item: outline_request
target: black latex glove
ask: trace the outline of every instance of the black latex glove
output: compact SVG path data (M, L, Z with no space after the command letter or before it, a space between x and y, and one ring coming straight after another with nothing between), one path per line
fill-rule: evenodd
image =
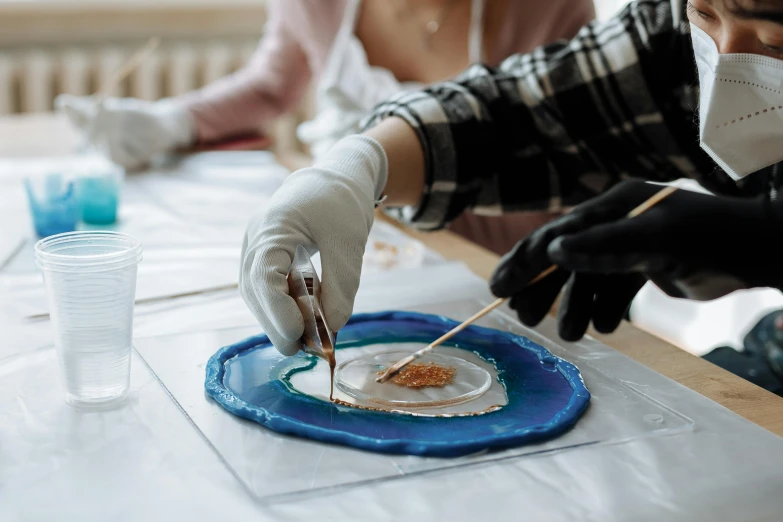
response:
M601 196L579 206L567 215L545 226L520 243L502 259L491 280L491 290L499 297L511 297L511 305L525 324L534 326L545 316L563 285L567 284L558 315L559 334L567 341L582 338L591 320L598 332L609 333L617 327L635 294L649 278L671 296L703 300L720 297L738 289L762 286L781 287L783 282L777 259L778 242L783 236L783 210L780 203L721 197L679 190L636 218L626 219L629 212L661 190L662 186L627 180ZM543 280L527 287L528 283L553 263L561 268Z

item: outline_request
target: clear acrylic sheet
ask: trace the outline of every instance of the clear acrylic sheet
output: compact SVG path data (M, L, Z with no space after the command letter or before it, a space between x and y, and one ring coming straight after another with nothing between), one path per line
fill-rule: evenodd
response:
M515 457L549 454L589 445L612 445L647 437L658 437L693 430L693 421L649 397L645 393L600 371L584 359L523 327L500 312L494 312L480 321L480 325L513 331L527 336L547 348L554 354L575 363L580 369L593 397L591 406L573 430L551 441L504 451L453 459L438 459L374 454L295 438L272 432L256 424L233 417L212 401L203 401L203 364L219 347L233 343L257 332L251 328L216 331L209 333L144 339L137 342L137 350L193 423L201 432L248 491L257 499L273 501L305 494L315 494L432 471ZM414 307L417 311L439 314L461 321L487 304L475 299Z
M144 259L139 268L137 300L146 300L229 287L238 283L240 246L249 217L261 210L288 173L268 152L243 151L239 152L208 152L191 155L149 171L127 176L121 194L121 206L118 223L108 227L91 227L115 229L138 237L143 241ZM30 224L22 182L25 176L54 172L79 172L93 163L91 156L8 162L0 160L0 216L7 222L17 223L18 231L0 236L0 291L12 297L5 310L9 316L30 317L46 314L48 309L39 270L34 264L33 247L36 240ZM410 268L441 262L441 258L389 224L378 221L372 229L365 258L364 272L371 273Z
M144 260L140 263L136 296L138 300L159 299L194 292L202 292L228 288L238 284L239 244L222 244L208 241L203 245L175 245L167 246L144 243ZM385 272L416 269L417 267L442 263L442 258L432 253L426 253L421 243L406 236L395 228L378 221L371 231L371 241L368 245L362 276L366 277ZM11 306L7 313L22 317L31 317L49 313L40 272L35 265L32 252L34 241L29 241L14 253L13 264L9 263L8 270L0 272L0 290L14 299L6 305ZM394 265L389 267L386 255L380 263L375 258L370 245L375 240L400 246L400 253ZM320 271L320 259L317 254L313 259L313 263ZM411 255L404 253L403 248L410 248ZM136 237L146 238L148 234L141 234Z
M199 154L164 168L128 176L122 190L119 223L105 228L114 229L139 237L143 242L144 260L139 269L137 299L146 300L229 287L237 283L241 239L249 216L258 211L281 184L287 171L275 163L269 154L205 153L210 161L204 161ZM6 312L9 316L30 317L47 313L48 309L40 274L33 260L33 246L36 240L30 226L22 185L25 176L55 171L77 173L92 161L89 156L59 160L21 161L8 164L0 161L0 200L5 208L12 209L13 219L28 236L26 244L8 260L0 274L0 291L11 297ZM242 161L230 161L238 155L242 157Z
M138 301L157 299L199 291L227 288L236 285L238 250L226 248L204 249L184 249L178 249L145 251L143 261L139 264L136 297ZM22 317L35 317L48 313L48 306L40 272L36 267L34 271L0 277L0 286L14 298L9 304L12 313Z
M131 389L128 401L119 408L100 412L78 410L65 403L62 391L58 385L59 371L54 348L52 346L0 359L0 520L7 522L62 520L86 522L174 520L214 520L229 513L231 519L261 520L257 509L216 455L170 399L165 390L136 354L132 356Z

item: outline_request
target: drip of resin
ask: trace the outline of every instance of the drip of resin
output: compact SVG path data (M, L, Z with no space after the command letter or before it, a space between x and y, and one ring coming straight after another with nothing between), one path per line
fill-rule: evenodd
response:
M336 360L332 361L329 361L330 371L330 386L329 401L334 402L335 400L333 396L334 392L334 376L336 364Z
M335 402L334 392L336 364L335 349L335 337L326 322L321 305L320 282L307 251L302 246L298 246L287 279L290 294L294 299L302 315L305 327L301 339L302 351L323 359L329 364L330 378L329 401ZM415 389L430 387L445 387L453 382L457 369L431 363L413 364L392 379L393 384Z

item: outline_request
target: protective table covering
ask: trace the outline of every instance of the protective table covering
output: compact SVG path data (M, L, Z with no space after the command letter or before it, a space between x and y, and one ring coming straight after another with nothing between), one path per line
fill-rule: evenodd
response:
M246 516L256 520L362 520L433 519L470 520L516 516L529 520L778 520L781 507L781 439L590 339L567 347L547 345L579 366L593 394L592 406L576 428L563 437L519 454L481 455L460 460L407 457L398 460L278 435L230 415L203 394L203 368L213 348L259 332L248 322L244 328L198 331L137 339L136 346L145 361L134 355L131 400L120 410L84 414L66 406L56 385L57 367L51 347L0 360L0 491L0 521L35 520L77 517L81 520L150 520L163 518L198 520ZM477 296L485 303L484 283L455 268L447 271L450 285L460 280L464 309L450 312L457 317L473 313ZM360 311L378 311L378 296L390 307L400 307L393 292L374 288L359 299ZM193 304L169 315L170 319L186 314L209 319L210 305ZM433 275L424 269L423 274L406 273L426 291L439 292L438 285L427 286ZM515 324L505 313L492 317L545 343L537 334ZM602 443L589 438L605 429L608 423L615 437ZM556 326L548 319L538 333L552 337ZM189 359L168 364L173 353L184 354ZM280 493L293 484L299 492ZM461 300L452 290L450 304ZM419 307L428 312L440 304Z
M526 448L524 454L481 455L458 461L409 457L392 462L357 451L276 435L232 416L206 397L203 390L204 364L216 348L260 332L235 291L222 291L137 306L130 400L120 409L102 412L77 411L63 403L49 320L30 321L16 312L12 296L0 286L0 518L4 522L48 520L113 521L249 519L254 520L483 520L487 519L562 520L779 520L783 507L783 445L781 439L593 340L563 346L545 340L556 337L554 323L548 319L534 332L524 329L503 312L487 319L503 321L503 328L520 329L581 369L594 400L583 421L563 438ZM407 308L428 312L444 303L465 308L448 311L456 319L476 312L476 302L489 302L486 285L461 265L441 263L428 252L420 266L364 274L356 305L359 312ZM246 216L212 228L192 212L188 217L163 211L168 193L149 181L150 199L140 198L136 213L128 191L123 217L159 216L162 230L150 230L149 250L169 247L167 233L176 247L238 248ZM26 207L14 198L16 183L7 181L10 162L0 162L0 212L5 224L26 224ZM26 254L29 242L0 273L3 282L33 269ZM595 441L597 433L610 433L611 440ZM148 276L165 284L163 272ZM169 361L173 354L184 354L187 359ZM280 171L270 162L269 173Z

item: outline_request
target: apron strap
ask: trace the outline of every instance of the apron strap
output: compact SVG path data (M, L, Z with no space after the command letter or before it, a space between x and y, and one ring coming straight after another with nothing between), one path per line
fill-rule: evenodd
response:
M485 0L471 0L471 15L468 38L468 44L469 60L471 64L485 61L483 45L483 38L484 14Z
M331 45L323 71L320 83L330 85L336 83L340 75L344 52L355 32L355 27L357 22L361 0L348 0L344 11L340 26Z

